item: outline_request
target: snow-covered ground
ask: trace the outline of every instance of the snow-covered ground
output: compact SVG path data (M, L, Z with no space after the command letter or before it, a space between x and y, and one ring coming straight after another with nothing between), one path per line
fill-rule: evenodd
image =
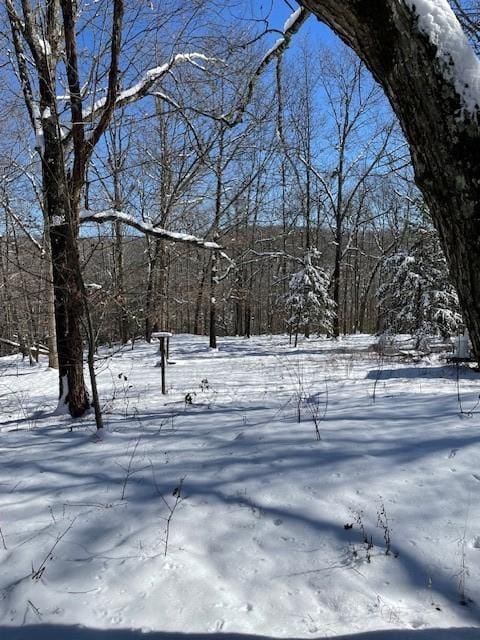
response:
M0 639L5 640L55 639L184 640L249 638L251 633L272 638L319 638L345 635L353 640L479 640L480 632L480 377L464 368L447 367L437 359L415 363L380 357L370 349L372 337L357 336L335 341L312 339L293 349L284 336L222 339L219 351L209 351L204 337L174 336L168 376L169 396L161 396L157 346L142 343L112 354L103 353L98 363L100 391L106 408L104 439L96 439L92 415L73 424L64 416L54 416L58 375L43 363L33 368L16 357L0 359Z

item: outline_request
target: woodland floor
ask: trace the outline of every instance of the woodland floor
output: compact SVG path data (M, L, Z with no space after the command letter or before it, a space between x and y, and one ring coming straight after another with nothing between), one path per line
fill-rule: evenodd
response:
M208 350L205 337L174 336L166 397L161 395L158 347L139 342L123 350L101 351L97 364L106 428L101 440L96 436L92 414L73 424L66 415L56 415L57 374L44 363L31 367L18 357L0 358L0 637L4 640L58 639L89 640L248 640L250 633L273 638L320 638L344 635L352 640L480 640L480 373L446 364L437 356L419 361L381 357L370 349L374 338L357 335L337 341L321 339L302 340L295 350L285 337L221 338L219 351Z

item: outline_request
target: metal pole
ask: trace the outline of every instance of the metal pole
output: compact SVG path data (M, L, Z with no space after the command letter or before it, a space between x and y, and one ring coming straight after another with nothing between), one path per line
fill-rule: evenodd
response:
M160 342L161 364L161 375L162 395L167 395L166 386L166 369L165 346L165 337L160 337Z

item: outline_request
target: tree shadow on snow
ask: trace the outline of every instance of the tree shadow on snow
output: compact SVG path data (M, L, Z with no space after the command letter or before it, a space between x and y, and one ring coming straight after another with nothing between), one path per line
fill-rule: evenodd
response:
M144 633L140 630L118 629L105 630L74 626L42 624L19 627L0 627L0 637L4 640L277 640L271 636L263 636L231 633L199 633L154 632ZM480 629L472 627L458 628L434 629L413 630L407 629L374 631L357 634L335 636L335 640L480 640ZM287 638L283 640L301 640L293 638ZM329 639L323 636L323 640Z
M455 380L457 377L461 380L474 380L478 381L480 377L478 372L468 367L461 367L457 368L453 365L449 366L413 366L411 367L401 366L397 368L382 368L369 370L365 379L382 381L387 380L412 379L436 379Z

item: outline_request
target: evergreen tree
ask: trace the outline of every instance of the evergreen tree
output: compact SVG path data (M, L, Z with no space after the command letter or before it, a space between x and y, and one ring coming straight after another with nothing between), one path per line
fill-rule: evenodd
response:
M332 331L332 323L335 317L335 304L328 294L329 278L325 271L319 266L320 252L315 249L309 249L303 258L299 259L301 268L290 276L289 290L285 296L285 304L288 316L287 324L291 333L295 332L295 347L297 343L299 329L309 326L316 326L317 330L323 330L328 333Z
M458 296L448 277L446 260L441 249L436 231L432 227L421 226L415 232L417 240L410 250L402 250L385 259L382 276L382 283L376 292L380 309L380 319L384 330L391 332L410 333L417 338L417 348L430 336L439 334L444 337L457 332L462 322L462 318L459 312Z

